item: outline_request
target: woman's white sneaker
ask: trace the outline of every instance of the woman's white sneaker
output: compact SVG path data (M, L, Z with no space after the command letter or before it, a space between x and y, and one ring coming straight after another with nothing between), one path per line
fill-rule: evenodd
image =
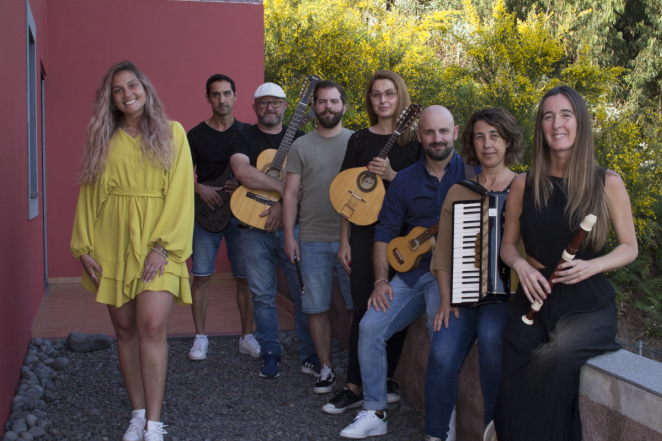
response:
M259 344L253 335L250 334L245 337L240 337L239 342L239 352L242 354L247 354L254 358L259 358L261 349Z
M352 439L363 439L372 436L385 435L387 432L387 422L386 413L385 411L383 417L379 417L374 410L362 410L357 416L352 424L351 424L341 431L340 436L341 437Z
M161 422L147 421L147 429L144 434L144 441L163 441L163 435L168 433L162 428L166 426Z
M137 410L132 410L132 418L129 427L126 431L121 441L143 441L143 434L146 421L144 417L145 417L145 409L141 409Z

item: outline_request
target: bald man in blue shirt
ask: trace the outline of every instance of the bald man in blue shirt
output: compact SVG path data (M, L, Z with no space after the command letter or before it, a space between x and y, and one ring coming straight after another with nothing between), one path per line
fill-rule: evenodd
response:
M454 150L454 141L458 138L459 127L455 125L452 114L443 106L430 106L422 112L416 132L426 156L410 167L399 172L387 191L376 228L374 250L375 288L368 302L368 310L360 324L359 350L364 398L363 409L353 423L340 432L341 437L356 439L385 434L387 430L385 410L387 406L386 378L387 374L386 341L395 333L407 327L423 313L427 311L429 336L433 335L433 321L440 304L440 295L436 279L430 271L430 254L425 255L417 267L388 280L389 266L387 255L387 246L390 241L399 236L404 225L409 233L416 226L429 227L438 222L445 197L451 187L456 183L476 174L474 167L466 167L462 159Z

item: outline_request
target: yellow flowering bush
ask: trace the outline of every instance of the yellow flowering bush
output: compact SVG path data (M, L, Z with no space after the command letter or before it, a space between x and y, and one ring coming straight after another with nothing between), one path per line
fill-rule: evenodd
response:
M265 0L265 79L284 85L291 105L295 104L302 80L312 73L338 82L347 90L349 109L344 119L345 126L356 130L368 126L363 100L365 83L377 69L390 69L402 75L408 86L412 101L423 105L440 104L450 108L461 128L471 113L481 108L497 106L507 109L516 117L523 131L528 151L517 171L525 171L530 163L530 153L537 106L542 96L551 88L561 84L569 84L584 96L594 116L597 161L600 165L618 172L622 177L630 195L640 247L647 249L656 249L659 231L655 208L662 192L662 181L659 168L660 159L659 132L662 121L642 121L630 112L620 112L614 104L613 88L625 71L620 68L602 68L591 61L589 51L582 51L569 57L563 38L564 28L555 27L549 15L533 11L523 20L508 12L502 0L495 1L490 9L478 11L471 0L457 1L455 9L437 10L431 8L407 9L399 0Z

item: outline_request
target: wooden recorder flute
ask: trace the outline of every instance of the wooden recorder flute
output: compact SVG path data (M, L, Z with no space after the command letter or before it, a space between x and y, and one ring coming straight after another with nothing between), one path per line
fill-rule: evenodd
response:
M582 242L592 229L596 222L597 218L595 215L589 214L584 219L580 225L580 228L571 242L563 253L561 259L554 270L548 281L550 288L550 292L555 284L552 282L559 265L573 260ZM536 301L531 305L529 312L525 315L522 316L522 321L528 325L532 325L534 316L541 308L543 304Z

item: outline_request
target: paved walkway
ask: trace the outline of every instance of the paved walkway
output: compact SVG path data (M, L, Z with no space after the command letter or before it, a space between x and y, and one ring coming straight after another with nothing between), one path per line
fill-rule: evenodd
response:
M95 294L88 291L79 284L51 284L48 299L44 299L33 328L32 337L49 338L66 338L70 332L103 333L114 336L114 331L106 306L95 301ZM210 284L210 298L206 326L208 335L237 335L241 333L241 324L235 296L236 289L234 279L211 279ZM172 309L168 329L169 336L186 336L195 334L190 306L179 306L175 304ZM294 319L292 314L277 304L280 330L294 330Z

